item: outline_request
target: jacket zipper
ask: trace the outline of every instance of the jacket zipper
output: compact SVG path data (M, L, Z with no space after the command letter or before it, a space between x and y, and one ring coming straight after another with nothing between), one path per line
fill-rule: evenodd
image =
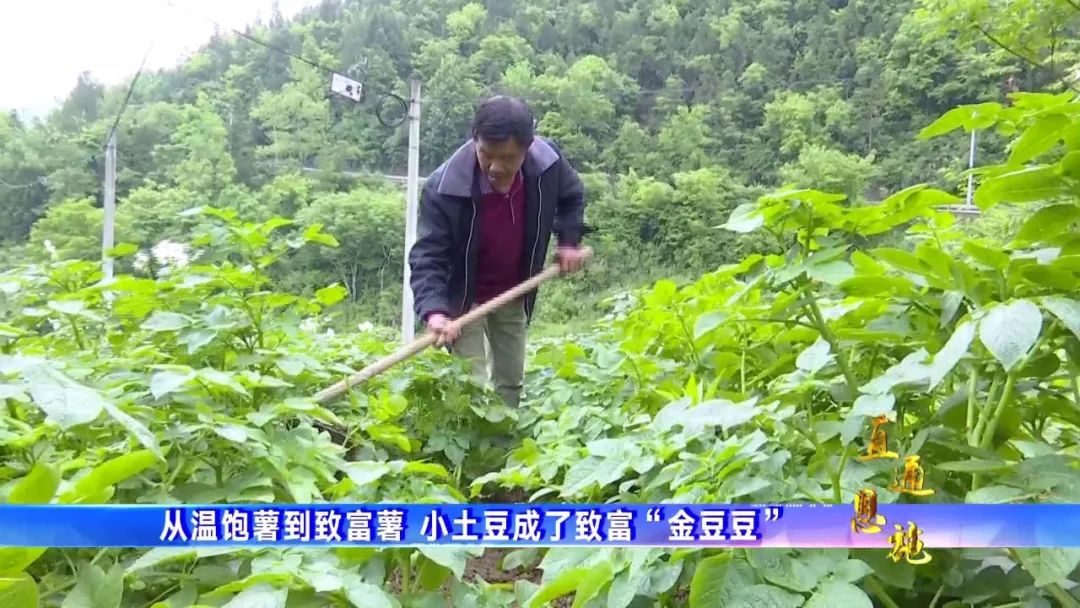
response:
M475 222L477 209L475 199L472 202L472 218L470 222L470 228L465 251L465 258L464 271L465 285L461 308L461 314L467 313L466 307L469 291L468 273L470 264L469 251L471 246L471 242L475 226Z
M530 258L529 274L532 274L534 270L535 254L541 232L541 223L543 195L542 190L542 175L537 177L538 197L538 206L536 226L536 235ZM527 306L528 312L526 313L531 314L531 307Z

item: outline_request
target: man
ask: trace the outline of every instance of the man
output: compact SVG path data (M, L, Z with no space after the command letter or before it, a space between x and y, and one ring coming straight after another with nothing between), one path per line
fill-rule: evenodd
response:
M437 336L437 344L470 361L473 374L482 382L488 379L511 407L519 404L526 352L526 330L535 310L536 290L461 329L454 320L473 307L489 300L543 270L552 232L557 236L556 257L564 273L580 270L584 260L582 249L584 194L580 177L552 142L534 136L534 116L521 99L499 96L484 101L475 112L471 138L427 178L422 191L418 238L409 255L416 313ZM490 358L485 350L485 337L490 349Z

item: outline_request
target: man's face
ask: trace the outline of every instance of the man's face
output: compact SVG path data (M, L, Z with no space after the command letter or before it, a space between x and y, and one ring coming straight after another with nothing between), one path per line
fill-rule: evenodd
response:
M512 184L514 177L524 162L526 149L513 138L500 142L489 141L479 138L476 143L477 157L480 168L488 176L495 188L501 191L507 191Z

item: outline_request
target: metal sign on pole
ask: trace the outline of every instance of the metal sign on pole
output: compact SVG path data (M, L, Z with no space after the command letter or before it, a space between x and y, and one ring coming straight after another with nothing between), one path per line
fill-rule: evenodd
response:
M406 344L414 339L415 329L415 318L413 294L410 285L411 274L408 256L409 252L416 240L418 210L419 204L419 162L420 108L420 81L418 76L413 76L410 83L408 154L406 204L405 223L405 239L403 257L402 328L402 339Z
M114 129L110 134L106 147L105 172L103 184L103 224L102 247L103 282L109 282L113 276L113 261L109 254L114 245L115 202L116 186L116 157L117 147L116 130Z

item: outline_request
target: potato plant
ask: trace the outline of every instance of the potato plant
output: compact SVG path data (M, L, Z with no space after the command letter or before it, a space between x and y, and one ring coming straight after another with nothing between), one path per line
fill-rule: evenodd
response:
M282 218L247 224L229 209L199 209L198 257L152 277L125 274L103 284L97 262L53 262L0 275L0 396L0 498L9 503L454 502L516 498L548 502L851 503L856 491L873 486L882 502L1080 502L1080 296L1080 108L1071 95L1026 94L1007 107L993 103L956 108L926 129L925 138L963 129L994 129L1014 139L1006 163L980 170L975 201L985 209L1008 203L1031 208L1019 230L1004 243L970 237L942 206L960 200L952 194L917 184L873 205L849 203L840 195L795 186L740 205L720 230L766 235L781 254L752 256L682 286L667 280L612 303L612 315L587 335L543 341L533 351L526 403L511 412L442 351L429 351L356 389L338 404L319 405L309 395L394 348L393 335L369 331L335 335L314 330L348 294L337 284L306 294L279 293L268 278L273 265L300 248L338 245L319 225L297 226ZM390 607L571 605L579 608L907 606L1080 606L1080 550L934 550L928 566L894 563L878 550L524 549L499 555L505 576L482 578L475 569L482 551L459 548L326 549L78 550L0 548L0 607ZM933 496L915 499L890 492L898 461L861 461L872 418L888 416L889 449L921 458Z

